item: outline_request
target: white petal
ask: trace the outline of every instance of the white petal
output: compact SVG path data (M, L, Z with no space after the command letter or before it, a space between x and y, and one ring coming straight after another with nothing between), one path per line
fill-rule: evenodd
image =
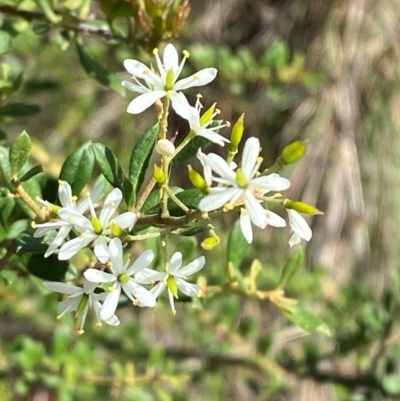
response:
M289 188L291 184L289 180L283 177L281 177L277 174L270 174L272 175L258 177L253 179L252 181L252 185L255 186L260 186L263 188L263 192L276 191L281 191L285 190Z
M205 138L212 142L217 144L223 147L225 143L229 143L230 141L226 138L210 129L200 129L196 134Z
M260 143L258 138L252 137L246 140L243 152L242 159L242 170L244 174L247 178L250 178L251 173L255 165L256 165L260 150Z
M164 280L168 275L167 273L162 273L151 269L145 268L135 274L134 280L139 284L149 284L160 281Z
M103 208L102 208L99 219L101 224L103 228L107 225L111 218L118 208L122 200L123 196L122 191L118 188L114 188L107 196L104 202Z
M79 294L83 294L84 292L83 288L67 284L60 282L43 282L44 286L49 289L55 292L56 292L69 295Z
M140 285L136 283L131 279L127 284L123 284L122 287L127 296L132 299L132 296L139 301L139 305L143 307L154 307L156 302L154 295L149 291Z
M68 235L72 228L73 227L69 225L60 228L55 238L52 243L48 248L44 256L46 258L52 254L63 242Z
M174 90L178 91L192 87L196 87L203 86L209 83L214 80L217 74L217 69L213 68L206 68L201 70L189 77L181 80L177 82L174 86Z
M173 44L169 44L165 47L163 55L163 64L165 72L167 72L171 69L171 67L174 72L178 69L179 65L179 61L178 54L176 49Z
M211 188L210 193L203 198L199 203L199 210L208 212L219 209L232 200L230 199L237 197L238 193L240 194L243 190L236 188L226 188L219 187L215 188Z
M182 253L180 252L175 252L172 256L169 261L167 270L170 274L174 274L180 267L182 264Z
M172 106L176 113L183 118L187 120L189 120L191 114L190 111L191 106L188 102L186 97L185 96L182 92L172 92L171 96L171 100Z
M83 232L94 232L92 225L90 220L77 211L69 208L61 208L58 212L59 215L61 219L62 219L66 222L73 225L78 231Z
M196 284L193 284L186 281L180 278L176 278L176 283L178 287L179 290L184 294L190 297L198 296L196 295L201 291L201 287Z
M58 255L58 259L61 260L67 260L74 256L77 252L85 247L96 238L96 236L87 234L86 236L80 237L75 238L67 242L61 247L59 252Z
M236 176L235 172L234 172L223 158L218 155L211 153L207 155L207 163L213 171L217 173L219 176L229 181L233 184L235 183Z
M122 243L120 239L119 238L115 238L110 241L109 246L109 250L110 260L112 264L111 270L112 270L115 276L118 276L124 272L123 252Z
M112 326L117 326L121 323L120 322L117 316L115 315L112 316L112 317L106 320L104 320L105 323Z
M69 298L63 301L58 304L58 310L61 316L68 312L75 311L78 307L81 297L77 297L73 298Z
M130 212L126 212L122 214L113 219L112 222L113 222L123 229L127 229L130 231L133 227L137 220L138 219L136 213Z
M126 271L127 275L131 276L140 271L146 268L150 265L154 258L154 252L151 250L146 250L146 251L142 253Z
M253 224L260 228L264 228L267 226L268 222L265 209L261 205L260 203L254 196L250 191L245 191L245 207L249 214L251 220Z
M100 312L100 319L104 321L106 321L112 318L117 308L119 299L120 297L121 290L121 286L117 286L114 291L108 293Z
M196 155L197 157L200 161L203 167L204 177L205 180L208 186L211 186L212 182L212 171L210 167L207 162L207 158L205 154L201 151L201 148L199 148Z
M72 208L74 208L74 205L72 201L72 191L70 185L65 181L59 181L59 185L58 194L60 202L63 207Z
M102 283L110 283L116 281L116 276L112 274L95 269L91 268L84 272L84 277L90 282L99 284Z
M157 299L162 292L163 292L166 287L166 285L164 281L160 281L157 285L153 287L150 291L156 299Z
M292 229L294 233L302 239L308 241L311 239L312 235L312 231L308 225L305 219L296 211L292 209L287 209L287 211L289 215L289 222Z
M142 112L148 108L152 105L159 99L160 99L166 95L166 91L162 90L156 90L158 91L154 91L143 94L139 96L132 101L131 101L129 105L128 104L127 112L131 114L138 114Z
M292 247L295 245L299 244L301 242L301 238L295 233L293 233L289 241L289 246Z
M85 294L93 294L94 291L97 286L97 283L95 283L91 282L86 279L84 283L83 287Z
M155 84L159 87L163 86L163 83L159 76L145 65L137 60L128 59L124 61L124 67L130 74L136 78L139 78L151 84ZM125 83L130 81L125 81L124 80L123 85L129 89L131 89L124 84Z
M184 267L179 270L179 275L185 277L186 277L197 272L203 268L205 264L205 258L206 257L202 256L194 260Z
M272 211L267 210L266 215L268 223L268 225L276 227L285 227L286 225L286 221L280 216L275 213L271 212Z
M107 244L107 238L104 236L100 236L95 240L94 245L94 252L96 256L101 263L105 263L109 261L110 257L110 256Z
M249 244L251 244L253 240L253 232L250 217L248 211L245 209L241 209L240 220L240 227L243 235Z

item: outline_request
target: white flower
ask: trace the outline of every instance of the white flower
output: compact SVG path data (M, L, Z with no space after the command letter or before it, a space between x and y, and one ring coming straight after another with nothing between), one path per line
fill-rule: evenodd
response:
M199 204L199 209L206 212L218 209L224 207L228 209L240 204L244 203L245 209L241 214L241 226L243 234L249 243L252 241L252 235L251 226L249 220L258 227L264 228L268 225L273 225L279 227L283 226L283 219L276 215L264 209L261 205L263 195L271 191L279 191L286 190L290 185L290 181L276 174L271 174L267 176L256 177L262 160L259 156L260 148L260 144L258 138L252 137L247 140L244 148L241 166L234 171L234 166L229 166L226 161L216 154L208 154L206 157L206 164L216 173L221 177L213 177L213 180L225 186L214 187L209 190L209 194L202 199Z
M85 271L84 275L86 279L97 284L104 283L113 283L108 292L100 314L101 320L107 320L115 313L122 290L135 304L145 307L155 307L155 297L146 289L140 285L134 276L139 272L149 266L154 257L153 251L149 250L141 254L131 266L129 259L124 265L122 244L120 238L115 238L109 243L110 265L111 273L104 272L94 269L89 269Z
M302 239L309 241L312 236L312 231L306 221L298 212L293 209L287 209L289 217L289 222L293 233L289 241L290 248L291 247L300 243Z
M137 215L132 212L126 212L112 219L111 218L115 213L122 200L122 193L118 188L114 188L106 198L99 217L97 217L93 204L89 197L89 208L92 215L87 217L77 210L69 208L60 208L59 215L63 220L72 224L76 230L80 233L79 237L73 239L65 243L60 249L58 256L59 260L68 260L80 250L87 246L94 241L94 252L96 256L101 263L106 263L109 259L109 254L107 244L107 237L113 234L116 236L121 235L125 229L131 229L137 220Z
M170 303L173 314L176 313L174 302L174 297L178 299L178 289L183 293L189 297L200 296L202 291L199 285L190 283L186 281L186 277L197 272L203 268L205 263L205 257L202 256L194 260L185 267L181 268L182 262L182 254L179 252L175 252L171 258L164 273L155 271L150 269L145 269L138 273L136 277L137 281L146 284L158 282L151 290L151 292L157 299L167 286Z
M34 234L36 238L44 236L49 233L58 230L58 232L55 238L48 248L44 256L47 257L51 255L63 242L70 232L73 227L71 222L59 218L57 219L53 219L46 223L38 224L33 223L32 226L37 229ZM65 181L59 180L58 197L63 208L75 210L79 213L83 213L88 210L90 201L95 202L100 195L104 185L98 185L94 188L92 193L87 197L78 205L76 203L77 197L72 195L71 186ZM39 201L57 214L60 209L61 208L43 200Z
M190 106L186 98L181 91L179 92L176 97L174 109L182 118L188 120L190 127L192 133L198 136L202 136L210 141L218 144L224 147L224 143L229 143L230 141L216 132L220 129L227 126L229 124L224 124L208 128L213 121L214 117L220 112L215 109L215 104L202 116L199 115L202 107L198 97L195 107Z
M142 94L134 99L129 105L127 111L132 114L139 114L157 101L167 95L170 97L174 110L177 99L177 91L183 90L192 87L196 87L205 85L209 83L216 77L217 71L215 68L206 68L201 70L187 78L177 81L187 58L189 57L189 53L185 51L183 60L179 63L177 50L172 44L168 44L165 48L163 55L163 61L162 63L156 48L154 53L158 70L158 74L142 63L136 60L128 59L123 62L126 69L132 76L134 82L127 81L123 81L122 85L129 90ZM143 80L146 85L140 82L139 79Z
M97 294L93 292L98 285L85 280L83 288L59 282L44 282L44 286L53 291L68 295L69 298L59 303L58 307L60 314L57 318L59 319L66 313L76 311L76 316L81 315L81 321L78 333L81 334L84 332L83 328L89 308L93 308L98 320L98 325L101 326L101 320L110 325L115 326L119 325L119 320L115 315L111 315L108 319L101 319L100 314L102 306L100 302L105 300L106 293Z

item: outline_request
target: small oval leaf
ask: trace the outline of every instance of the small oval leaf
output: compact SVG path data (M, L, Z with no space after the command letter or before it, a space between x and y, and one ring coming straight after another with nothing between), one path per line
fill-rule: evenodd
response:
M117 187L123 192L125 200L131 196L132 186L128 179L125 177L121 167L118 160L113 152L107 147L100 143L93 143L91 146L92 149L97 162L103 174L106 179L113 187Z
M20 103L10 103L0 108L0 121L8 122L18 117L26 117L34 115L40 113L41 109L38 105L31 105Z
M211 141L201 136L196 136L174 157L173 162L174 163L181 163L187 160L196 155L197 152L200 147L203 150L208 147L211 143Z
M68 270L69 262L67 261L59 261L57 255L52 255L46 259L42 254L38 254L34 253L30 258L26 266L27 270L33 275L47 281L63 281L66 274Z
M133 188L132 194L128 206L133 206L136 201L137 196L141 186L143 183L149 164L155 143L157 139L160 125L156 124L143 134L135 146L131 155L129 169L129 179L132 184Z
M291 321L296 325L302 328L307 331L312 332L319 332L329 336L333 335L329 327L322 318L308 311L297 305L290 308L290 312L288 311L282 310L283 314Z
M66 159L61 169L60 175L60 179L69 183L72 189L73 195L78 195L89 181L93 171L95 158L90 143L86 143Z
M230 262L237 268L239 268L243 260L246 256L246 254L249 248L249 244L243 235L240 226L240 221L238 220L234 225L230 233L228 240L227 255L228 263Z
M9 156L9 160L12 172L13 175L17 174L27 162L29 158L32 144L29 135L24 130L14 141L10 148Z
M299 246L294 253L290 257L283 269L279 283L277 288L284 288L290 281L295 274L300 271L303 266L305 257L303 249Z
M21 182L27 181L38 174L43 172L43 167L40 165L36 165L30 169L25 173L22 176L19 180Z

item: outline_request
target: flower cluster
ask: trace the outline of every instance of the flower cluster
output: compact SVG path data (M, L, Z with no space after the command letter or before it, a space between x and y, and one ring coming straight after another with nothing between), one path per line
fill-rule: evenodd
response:
M303 239L307 241L311 239L312 231L300 213L317 214L318 210L301 202L281 199L280 191L287 190L290 186L289 180L272 171L260 169L263 161L260 155L261 147L258 139L252 136L245 143L240 164L233 162L243 135L243 114L232 130L231 141L217 132L230 124L213 121L219 112L215 103L203 113L199 95L194 106L190 105L182 90L208 84L217 76L216 68L206 68L187 78L178 80L189 53L185 52L181 63L174 45L168 44L165 48L162 61L157 50L154 51L157 71L136 60L125 60L124 64L133 81L123 81L122 85L132 91L141 94L128 105L128 113L139 114L164 97L163 107L158 107L160 126L157 144L153 149L161 160L155 169L153 185L157 182L160 188L160 209L159 218L169 217L168 204L169 197L190 216L188 207L177 198L169 187L172 160L196 135L222 146L230 143L226 160L214 153L205 154L198 148L197 156L203 167L203 176L189 167L189 176L193 184L205 194L197 207L208 220L207 213L215 211L240 211L240 225L243 235L250 244L253 240L253 225L262 229L268 226L285 227L286 221L268 208L268 204L282 205L288 212L290 226L293 233L289 241L290 246L296 245ZM44 256L48 257L57 251L59 260L69 260L80 250L90 247L99 263L83 272L84 282L82 287L56 282L44 282L47 288L66 295L67 299L59 304L60 317L68 312L75 312L80 319L79 332L82 333L88 310L93 308L99 324L119 325L119 320L115 314L121 297L140 307L154 307L160 294L167 288L172 313L176 313L174 298L178 298L178 290L190 297L200 296L203 292L199 285L187 282L187 277L201 270L206 263L203 255L182 268L182 252L175 252L166 265L164 271L153 270L150 266L155 258L153 251L147 249L133 262L124 258L124 248L139 238L129 234L140 217L138 212L129 211L117 214L124 195L120 189L114 188L101 203L97 203L103 188L99 185L78 204L67 181L60 181L58 194L61 206L56 206L46 201L40 200L52 213L52 218L43 224L34 224L36 237L43 237L50 233L55 235ZM189 122L190 132L177 147L168 138L161 122L167 123L169 105L182 117ZM300 145L300 152L287 147L279 165L291 164L304 150ZM162 220L161 227L169 225ZM151 191L143 191L147 197Z

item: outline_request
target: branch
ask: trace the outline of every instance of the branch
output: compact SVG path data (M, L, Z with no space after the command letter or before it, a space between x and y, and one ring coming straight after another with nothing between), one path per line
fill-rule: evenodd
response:
M76 25L63 24L62 21L58 24L54 24L55 27L59 27L63 29L69 29L78 32L95 35L103 37L107 39L112 39L125 42L128 40L124 37L116 34L111 31L108 26L95 26L86 22L82 22ZM37 20L43 21L47 20L46 16L40 12L20 10L20 9L10 6L4 5L0 5L0 13L6 14L12 16L17 16L22 18L30 22Z

